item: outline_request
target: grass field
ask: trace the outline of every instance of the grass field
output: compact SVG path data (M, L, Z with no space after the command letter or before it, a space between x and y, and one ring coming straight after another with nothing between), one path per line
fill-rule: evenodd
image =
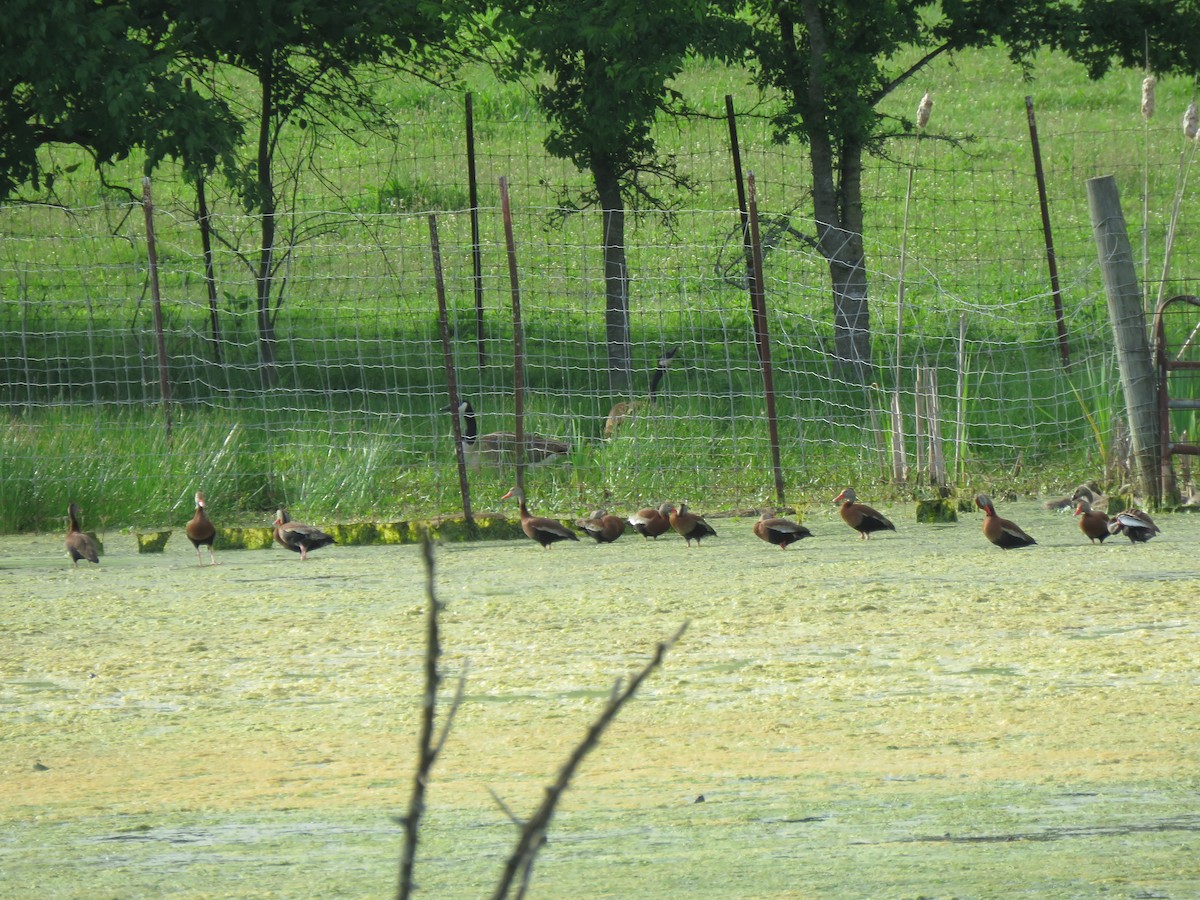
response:
M190 188L166 169L155 180L174 433L166 436L150 321L142 212L80 171L58 182L63 206L13 205L0 208L0 465L0 534L55 530L70 498L105 527L164 527L185 519L193 491L201 486L229 517L257 521L280 503L343 519L448 513L458 499L428 241L427 213L439 213L460 388L476 402L487 430L512 428L512 323L496 181L503 175L513 184L525 320L530 427L577 441L571 470L547 473L539 501L562 515L682 491L730 509L761 503L773 494L762 394L745 295L729 267L734 202L723 97L735 96L745 165L757 175L763 214L809 230L805 148L777 146L739 71L696 62L679 83L699 115L661 123L662 146L697 185L696 193L672 197L678 213L670 227L653 215L631 219L629 237L636 395L664 346L683 347L662 391L654 427L612 445L598 439L613 400L605 372L598 217L594 210L555 220L550 213L583 176L544 153L544 132L529 94L477 70L466 74L478 117L488 362L476 365L462 130L463 94L397 80L380 86L394 120L385 136L302 135L321 173L306 172L294 194L298 228L307 229L286 269L289 288L278 320L280 384L264 391L257 363L252 283L236 253L222 244L215 259L223 358L214 363ZM1140 73L1116 73L1098 84L1054 54L1040 57L1033 82L995 53L967 53L939 63L888 101L887 114L911 116L924 89L936 98L929 140L894 143L868 166L865 187L876 379L867 390L847 386L831 359L830 296L824 264L799 240L785 237L767 256L768 300L789 500L810 500L834 482L886 480L887 402L898 387L912 451L915 367L936 368L947 441L961 404L964 442L955 449L961 488L1007 486L1028 494L1102 476L1121 396L1082 183L1098 173L1117 177L1135 246L1144 223L1151 253L1143 274L1158 278L1170 206L1195 149L1181 145L1177 122L1192 86L1169 78L1158 87L1159 116L1146 126L1138 114ZM1037 104L1074 369L1060 368L1023 103L1027 93ZM217 219L240 253L252 252L256 222L210 184ZM907 306L897 368L897 278L908 166L916 166L907 245ZM1185 225L1195 180L1187 190L1171 291L1189 289L1200 232ZM1176 413L1176 431L1196 432L1195 413ZM137 185L138 160L110 176ZM480 499L507 488L487 480Z
M545 552L529 541L440 546L435 553L447 675L466 669L466 699L432 784L416 874L424 897L487 896L516 834L487 791L491 787L520 815L529 812L620 676L641 668L656 643L688 621L689 630L586 762L555 820L535 873L531 897L1188 897L1200 890L1199 717L1196 705L1200 516L1162 514L1163 534L1145 546L1088 544L1071 518L1027 501L999 506L1037 538L1038 547L1007 553L986 544L972 513L953 526L915 525L912 506L879 503L899 529L861 543L823 502L804 511L814 537L784 552L756 540L746 519L712 519L719 536L690 551L673 534L651 543L629 535L612 545L559 545ZM416 547L325 547L304 563L280 549L219 553L217 568L197 568L192 548L177 534L162 555L136 555L130 536L112 532L100 567L71 569L57 534L0 538L0 723L0 895L12 898L386 896L395 888L401 814L412 778L423 650L424 576Z

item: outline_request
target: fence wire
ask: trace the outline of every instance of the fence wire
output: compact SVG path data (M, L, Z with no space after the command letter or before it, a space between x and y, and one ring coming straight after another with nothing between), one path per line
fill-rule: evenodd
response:
M102 463L111 489L164 465L185 501L193 483L234 476L227 455L249 454L259 438L270 449L247 469L270 489L246 485L236 491L249 509L296 496L315 483L312 469L324 458L365 480L326 502L361 509L356 492L381 494L371 502L429 514L454 506L456 489L428 224L437 215L460 392L474 403L481 431L511 430L513 402L511 291L499 204L499 178L510 183L525 334L529 429L571 439L573 455L545 481L544 495L562 508L605 497L632 504L648 491L704 490L724 504L760 503L771 494L761 375L756 357L726 123L714 119L663 132L679 170L696 186L668 211L631 212L627 236L634 373L631 390L613 393L607 377L601 213L562 205L587 185L579 173L545 155L537 123L500 119L478 123L482 274L475 282L464 156L458 123L397 125L388 142L364 139L361 160L341 160L328 152L290 188L295 204L279 216L273 320L278 371L265 381L254 272L260 221L211 187L215 300L210 300L191 186L166 174L155 179L157 248L172 399L181 428L211 427L204 452L189 461L164 461L161 443L137 435L161 430L144 221L140 206L118 195L61 197L62 205L11 204L0 208L0 400L10 412L3 453L10 478L32 480L49 465L64 495L93 482ZM1114 174L1129 198L1152 192L1155 213L1143 223L1140 207L1126 210L1135 249L1143 228L1156 259L1144 275L1155 294L1167 224L1163 199L1177 187L1176 136L1165 126L1137 138L1155 142L1158 166L1107 157L1111 134L1041 132L1071 369L1062 366L1032 161L1019 139L991 138L983 149L925 141L903 161L872 160L864 176L873 360L869 386L849 381L836 360L829 269L813 248L806 160L800 148L774 145L762 120L740 122L745 169L755 174L764 246L764 281L786 469L800 493L852 471L884 480L890 470L889 413L893 392L906 419L916 410L916 369L934 370L951 470L959 475L1087 456L1080 469L1102 464L1109 423L1118 418L1115 363L1083 183L1095 174ZM645 400L656 360L668 348L679 347L655 398L627 428L606 441L604 420L615 401ZM23 435L31 423L62 433L63 461ZM92 465L67 465L106 429L127 435L117 446L103 440ZM913 171L907 233L900 220L909 166ZM1195 292L1186 272L1169 280L1169 293ZM906 246L904 309L898 306L901 245ZM476 290L482 298L483 344L477 342ZM505 150L494 152L488 136L503 132ZM145 457L114 467L113 454ZM1175 252L1186 259L1190 237Z

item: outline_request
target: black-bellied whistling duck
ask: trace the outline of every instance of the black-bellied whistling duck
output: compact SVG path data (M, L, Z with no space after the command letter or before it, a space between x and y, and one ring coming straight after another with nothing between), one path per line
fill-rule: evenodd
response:
M628 523L626 519L607 513L603 510L596 510L591 516L577 520L576 524L580 528L598 543L610 543L618 539L624 532Z
M692 539L696 541L698 547L703 537L716 536L715 530L700 516L689 511L686 503L681 503L677 510L671 510L668 517L671 527L679 534L684 537L689 549Z
M532 516L528 510L523 489L519 487L514 487L500 499L504 500L516 497L519 503L520 520L522 529L526 535L548 550L553 543L566 540L578 541L577 535L557 520L549 518Z
M99 550L96 541L88 534L81 531L80 522L81 510L75 502L70 502L68 510L68 527L65 542L67 552L76 567L80 559L84 559L92 563L99 564Z
M623 423L654 404L659 386L672 360L681 348L676 346L663 354L659 359L655 370L651 377L646 400L622 401L614 404L607 417L604 429L604 439L610 439Z
M878 531L888 530L895 531L895 527L892 522L876 510L868 505L857 502L857 496L854 488L846 488L832 502L841 503L839 511L841 517L851 528L860 533L860 539L869 539L871 534Z
M656 508L650 507L642 509L627 519L634 530L645 538L656 538L671 528L669 516L675 507L670 503L665 502Z
M215 527L206 514L206 501L202 492L197 491L194 498L196 506L194 515L185 527L186 535L196 549L198 565L202 564L200 546L207 546L210 556L210 565L216 565L215 558L213 554L213 544L215 537Z
M1097 510L1093 510L1089 501L1080 499L1077 504L1073 515L1079 516L1079 526L1084 535L1094 544L1098 540L1101 544L1110 536L1109 527L1109 519L1104 513Z
M515 460L516 436L514 432L495 432L479 435L475 413L470 401L460 400L458 411L463 421L462 441L465 459L476 469L481 463L496 465ZM557 461L568 457L572 449L570 442L534 433L524 433L524 463L532 466Z
M292 521L285 509L279 508L274 524L274 536L276 541L287 549L300 554L301 560L306 560L308 552L336 543L335 539L314 526Z
M811 531L803 525L787 519L769 516L764 512L760 518L753 526L753 531L760 539L779 546L781 550L786 549L789 545L812 535Z
M1112 517L1108 523L1108 529L1111 534L1124 534L1135 544L1149 541L1154 535L1162 532L1146 513L1139 509L1128 509Z
M984 510L985 514L982 529L984 535L993 544L1005 550L1025 547L1036 544L1035 540L1014 523L1000 517L996 514L993 502L988 495L980 493L975 499L976 505Z

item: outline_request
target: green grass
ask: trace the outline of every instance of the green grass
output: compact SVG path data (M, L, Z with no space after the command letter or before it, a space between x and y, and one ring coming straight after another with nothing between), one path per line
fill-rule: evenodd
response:
M487 431L511 427L511 289L498 212L498 176L510 178L525 328L530 428L575 439L572 465L531 473L538 506L561 513L687 496L697 506L734 507L768 501L773 493L761 387L745 293L726 280L735 221L723 107L727 92L744 113L755 106L737 71L696 63L679 83L703 117L663 123L659 139L698 186L668 226L653 216L630 218L629 243L636 397L664 346L682 345L654 411L609 444L598 440L613 395L605 374L598 217L590 212L552 221L549 209L584 176L544 156L542 126L527 92L471 72L483 213L486 365L477 366L461 96L402 81L386 86L396 126L389 138L317 142L323 177L303 176L295 194L307 235L287 267L287 296L278 320L280 384L264 392L259 379L252 283L242 262L224 247L217 257L224 364L214 365L192 196L170 170L156 175L159 248L175 430L167 440L159 400L141 213L80 173L60 189L72 211L31 205L0 208L0 399L10 418L0 435L0 533L56 527L70 497L119 526L168 524L185 515L199 483L227 515L255 522L280 503L344 518L447 512L458 500L425 213L437 210L460 391L477 402ZM1057 56L1045 56L1031 85L994 54L963 54L891 100L887 112L911 116L925 88L935 96L931 133L961 139L895 146L867 171L868 248L878 381L874 389L848 388L830 359L833 342L826 268L798 239L785 237L767 256L768 301L788 498L824 497L835 484L871 482L874 494L907 492L881 483L889 468L867 410L892 389L896 276L907 163L914 162L901 391L909 414L915 365L938 368L946 440L953 438L959 316L967 317L968 352L962 482L1007 481L1024 491L1099 476L1117 381L1082 181L1095 174L1116 174L1136 247L1145 154L1151 155L1151 246L1160 253L1179 159L1174 107L1187 104L1188 85L1160 83L1160 120L1147 132L1136 112L1140 74L1118 74L1095 86ZM764 121L750 113L739 122L745 167L755 173L763 213L806 228L804 148L775 146ZM1028 92L1037 104L1075 369L1064 375L1058 364L1022 97ZM239 217L214 184L212 201L226 236L244 252L253 246L255 221ZM480 497L507 490L512 474L483 472L476 477ZM1183 227L1174 258L1185 260L1200 250L1200 232ZM135 161L109 177L137 182Z

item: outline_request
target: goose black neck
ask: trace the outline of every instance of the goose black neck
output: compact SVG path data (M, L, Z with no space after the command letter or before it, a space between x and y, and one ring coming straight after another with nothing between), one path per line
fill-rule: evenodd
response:
M468 446L473 446L477 437L477 426L476 417L473 410L469 402L463 401L461 408L463 420L463 429L462 438L464 443Z
M680 348L677 346L665 353L660 358L650 380L648 394L650 400L654 400L658 389L670 363Z

